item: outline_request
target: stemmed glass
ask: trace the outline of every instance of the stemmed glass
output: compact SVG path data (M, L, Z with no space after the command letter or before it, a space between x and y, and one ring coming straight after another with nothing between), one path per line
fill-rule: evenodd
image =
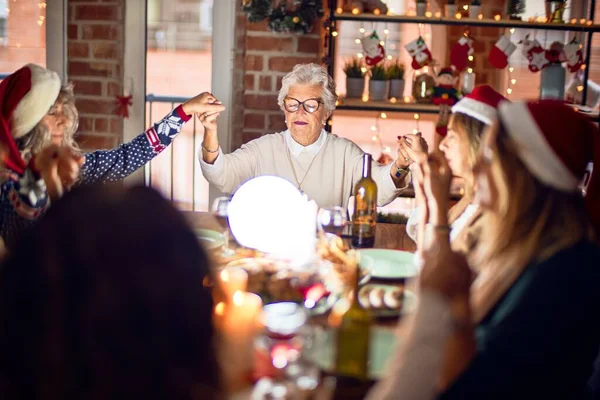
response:
M323 208L320 209L317 216L319 230L321 228L323 232L334 234L338 236L342 236L345 227L347 223L347 213L342 207L336 206L335 207Z
M221 257L229 257L234 255L235 251L229 247L230 231L229 227L228 214L228 210L231 199L230 197L220 197L215 199L212 206L212 212L218 222L221 226L223 230L224 240L224 245L222 246Z

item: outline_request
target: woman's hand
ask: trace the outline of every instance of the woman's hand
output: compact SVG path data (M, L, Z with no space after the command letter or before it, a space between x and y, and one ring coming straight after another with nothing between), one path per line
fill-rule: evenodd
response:
M419 155L427 155L428 151L428 146L420 132L416 134L407 134L399 138L399 145L401 145L404 153L410 158L412 162L416 162Z
M212 136L216 136L217 128L217 118L221 112L207 112L200 115L199 114L199 118L202 124L205 129L205 133Z
M423 189L425 194L429 215L429 222L435 225L448 225L447 215L449 208L449 192L452 176L452 172L444 155L440 151L435 151L428 156L426 160L424 158L420 164L423 174Z
M204 92L190 99L182 104L183 111L188 115L195 115L199 117L206 113L218 113L224 111L225 107L209 92Z
M86 158L69 147L55 145L51 145L41 150L35 157L34 162L34 167L39 173L41 177L45 182L47 188L47 192L51 200L55 201L63 195L64 191L68 190L74 185L78 178L81 165L82 166Z
M435 291L445 296L450 300L455 300L468 299L470 287L472 280L472 273L465 257L461 254L452 251L448 241L441 236L435 235L431 243L431 246L421 252L421 256L423 261L423 267L419 277L419 281L421 288Z

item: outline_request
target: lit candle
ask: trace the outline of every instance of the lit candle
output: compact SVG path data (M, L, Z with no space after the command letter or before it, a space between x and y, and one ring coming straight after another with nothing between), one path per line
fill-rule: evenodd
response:
M262 308L262 300L258 295L237 290L233 295L231 303L218 303L214 311L215 328L219 333L217 337L219 341L218 356L226 388L230 392L240 391L249 384L248 380L254 364L253 353L253 342L261 327L259 318Z

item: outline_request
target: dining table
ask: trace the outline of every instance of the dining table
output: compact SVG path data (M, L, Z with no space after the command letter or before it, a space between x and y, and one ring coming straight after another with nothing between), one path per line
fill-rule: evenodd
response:
M357 385L356 381L350 380L346 382L345 378L335 377L336 385L333 391L329 380L333 375L327 370L322 370L322 383L318 391L309 398L321 399L362 399L377 380L384 372L386 361L378 362L379 368L370 379ZM376 320L372 333L372 343L371 356L378 360L387 360L394 352L392 347L398 344L398 321L402 318L385 318ZM409 251L414 252L416 246L406 234L404 225L398 226L390 226L398 224L377 224L375 248ZM184 211L183 214L193 230L206 229L223 232L222 228L215 216L208 212L198 212ZM235 255L227 258L212 254L214 266L221 266L240 258L252 257L253 251L237 247ZM253 398L251 394L253 389L250 387L238 392L230 398L239 399ZM401 282L406 288L416 293L414 279ZM312 322L322 326L327 326L326 318L315 318ZM389 282L379 281L375 278L371 278L368 284L389 284ZM332 336L328 340L328 351L333 354L333 343ZM348 229L341 236L347 240L350 238Z

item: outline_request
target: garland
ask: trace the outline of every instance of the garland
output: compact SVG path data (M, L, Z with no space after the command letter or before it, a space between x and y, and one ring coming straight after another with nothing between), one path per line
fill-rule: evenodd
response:
M322 0L292 0L292 7L288 6L288 1L281 1L273 8L271 0L244 0L243 7L243 11L247 13L249 22L259 22L264 20L268 20L268 27L271 31L289 33L301 33L305 34L311 32L315 21L324 15L322 4Z

